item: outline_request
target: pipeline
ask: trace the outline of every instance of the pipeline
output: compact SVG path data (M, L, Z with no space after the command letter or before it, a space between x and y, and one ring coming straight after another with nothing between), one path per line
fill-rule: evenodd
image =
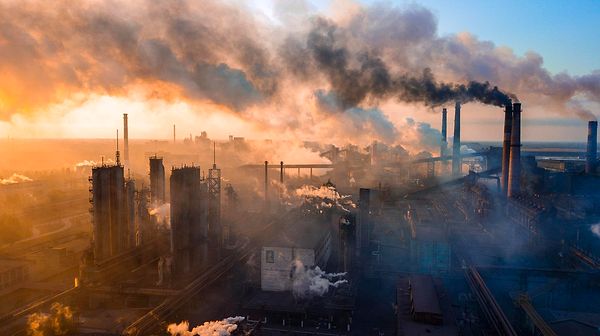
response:
M476 297L480 307L489 322L494 328L499 335L508 336L515 336L519 335L515 331L505 315L476 269L474 266L468 266L465 270L465 276L469 285L469 286Z

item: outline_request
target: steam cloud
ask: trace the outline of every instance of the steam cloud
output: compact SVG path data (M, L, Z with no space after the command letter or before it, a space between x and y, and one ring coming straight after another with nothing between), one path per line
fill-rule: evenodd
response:
M169 222L170 214L170 203L165 203L148 210L149 215L154 216L155 216L159 223L167 223Z
M219 321L211 321L195 327L191 330L189 330L189 321L184 321L178 324L170 324L167 328L167 332L172 336L223 336L230 336L238 327L238 323L242 322L245 318L243 317L238 316L234 317L229 317Z
M12 175L4 179L0 178L0 185L5 185L16 184L24 182L29 182L33 181L32 179L26 176L20 174L14 173Z
M591 225L590 229L599 239L600 237L600 223L592 225Z
M324 186L317 187L310 185L304 185L294 191L295 196L301 201L313 205L316 209L329 208L335 207L349 213L348 207L356 208L356 205L352 201L350 195L340 195L334 187Z
M75 330L75 326L72 309L68 306L65 306L56 302L51 305L50 314L40 313L35 313L28 316L27 329L27 334L30 336L49 336L70 335Z
M294 296L298 298L310 298L316 296L322 296L327 293L330 287L337 287L348 282L346 279L338 279L346 275L346 273L327 273L323 271L317 266L314 269L305 267L303 263L299 260L294 260L294 270L292 288Z

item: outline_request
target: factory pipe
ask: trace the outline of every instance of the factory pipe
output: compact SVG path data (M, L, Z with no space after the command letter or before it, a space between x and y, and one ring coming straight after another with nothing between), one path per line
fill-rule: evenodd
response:
M128 114L124 112L123 116L124 128L124 160L126 167L129 163L129 155L128 136Z
M459 176L461 173L461 164L462 166L460 151L461 144L460 141L460 118L461 104L457 101L455 104L454 132L453 142L452 165L452 176Z
M588 133L587 144L586 159L585 170L586 174L590 174L595 172L597 157L597 135L598 121L588 121Z
M508 187L507 196L512 197L516 196L520 191L520 185L521 165L520 160L521 134L521 103L513 103L513 113L511 133L510 156Z
M512 106L512 101L505 105L504 133L502 153L502 171L501 188L503 195L507 196L510 158L511 135L512 129L512 119L513 115Z
M441 144L440 156L443 157L446 155L447 145L447 109L443 108L442 112L442 116L441 135L442 135Z

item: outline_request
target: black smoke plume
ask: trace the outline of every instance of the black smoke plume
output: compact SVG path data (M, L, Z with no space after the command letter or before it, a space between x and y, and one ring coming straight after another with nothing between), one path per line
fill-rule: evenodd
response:
M428 106L436 106L455 101L467 102L476 101L484 104L503 106L510 103L511 99L516 100L516 96L503 92L488 82L470 81L466 84L457 84L437 82L430 68L425 68L420 76L411 76L407 74L392 74L383 60L375 55L374 51L368 50L357 55L355 67L350 65L351 52L336 39L337 25L324 19L317 19L307 38L307 50L316 64L316 69L326 75L336 96L341 103L344 109L352 108L369 99L386 99L393 98L405 102L416 102L423 103ZM298 60L291 60L295 65ZM301 52L298 56L304 56Z

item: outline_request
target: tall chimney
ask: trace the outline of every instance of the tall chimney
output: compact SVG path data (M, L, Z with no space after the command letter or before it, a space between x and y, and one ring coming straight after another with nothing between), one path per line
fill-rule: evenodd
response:
M588 132L587 145L586 158L585 171L588 175L595 172L597 157L597 135L598 121L588 121Z
M265 200L264 198L265 204L265 211L268 211L269 206L268 191L268 161L265 161L264 164L264 194Z
M284 182L284 164L282 160L280 163L280 183L283 184Z
M457 176L461 175L461 164L462 166L461 160L460 149L461 145L460 140L460 115L461 107L460 102L457 101L455 104L454 132L453 142L452 173L453 176Z
M512 117L513 119L512 103L510 100L505 107L504 132L503 146L502 153L502 165L501 167L502 171L501 188L503 195L507 196L510 158L511 135L512 129Z
M176 126L174 123L173 128L173 142L175 145L176 141Z
M513 113L511 133L510 154L510 159L508 183L507 197L511 197L516 196L520 191L520 183L521 167L520 163L521 131L521 103L513 103Z
M442 138L441 141L441 145L440 156L443 157L446 155L447 147L447 109L443 107L442 113L442 117L441 134Z
M123 116L124 128L124 157L125 165L128 166L129 164L129 156L128 137L128 114L124 112Z

